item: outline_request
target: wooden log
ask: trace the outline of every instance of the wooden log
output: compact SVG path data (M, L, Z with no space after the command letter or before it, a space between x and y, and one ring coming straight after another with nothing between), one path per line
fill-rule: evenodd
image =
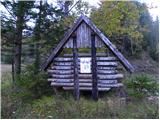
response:
M116 70L97 70L97 73L100 74L117 74L119 72Z
M67 83L74 82L74 80L72 79L48 79L48 81L60 83Z
M98 75L98 78L101 79L106 79L104 80L109 79L122 79L124 77L123 74L117 74L113 75Z
M47 69L48 73L61 74L73 74L73 70L53 70L49 69L48 71Z
M98 82L97 87L120 87L124 85L122 83L110 84L103 84L105 83L101 84L103 83L99 83ZM72 83L63 83L51 82L51 86L68 86L73 87L74 85L73 81ZM79 83L79 86L82 87L82 86L85 87L93 87L92 83Z
M95 38L95 34L92 34L91 39L91 49L92 63L92 96L94 100L98 100L98 85L96 84L98 84L97 80L98 82L97 77L97 68L96 53Z
M48 81L60 83L70 83L74 82L74 79L57 79L49 78ZM117 83L117 80L98 80L98 83L103 83L101 84L105 83L103 84L113 83ZM92 80L90 79L86 80L88 79L79 79L79 83L92 83Z
M74 68L73 66L52 66L51 69L56 70L70 70Z
M67 82L74 82L74 79L62 79L52 78L48 78L48 82L49 81L57 82L56 81L62 82L60 81L64 82L62 81ZM93 79L79 79L79 82L84 82L85 83L90 82L91 84L92 80Z
M92 81L92 79L80 79L79 77L79 83L91 83Z
M55 78L48 78L48 81L60 81L73 82L74 81L73 77L72 79L61 79L57 78L59 79ZM111 80L112 83L112 81L116 81L120 79L101 79L103 80L98 80L99 83L103 82L102 83L104 82L105 84L105 80L107 84L107 80L109 84ZM92 79L79 79L79 82L87 83L91 83L92 81Z
M99 80L98 83L105 84L110 84L117 83L117 80Z
M73 58L70 54L71 57L58 57L53 60L56 62L73 62ZM117 58L115 57L96 57L96 60L99 61L117 61ZM81 52L80 54L82 54ZM81 57L80 55L79 57ZM88 55L89 55L89 54L88 53ZM91 55L90 56L91 58Z
M55 62L52 64L56 65L60 66L58 65L63 66L72 66L73 64L73 62Z
M92 78L92 74L79 74L79 78L82 79L91 79Z
M78 56L81 57L91 57L91 54L87 53L79 53ZM107 57L107 54L105 53L97 53L96 56L99 57ZM62 56L67 57L72 57L74 55L70 54L65 54Z
M53 60L56 62L65 62L63 61L68 62L72 62L73 61L73 57L68 58L70 57L66 58L68 57L58 57Z
M97 61L117 61L117 58L115 57L96 57Z
M114 70L118 68L115 66L97 66L97 69L100 70Z
M52 77L55 78L63 79L67 78L70 79L68 78L73 78L75 76L73 74L69 75L62 75L52 74Z
M86 91L84 90L89 91L87 90L92 90L92 87L79 87L80 90L83 90ZM104 88L98 87L98 91L107 91L111 89L109 88ZM75 88L71 87L63 87L64 90L73 90Z
M79 80L78 75L78 56L77 43L77 39L75 35L73 38L73 53L74 63L73 61L74 65L74 92L75 100L79 100L80 96L79 86L79 82L78 78Z
M74 86L74 85L73 81L72 83L61 83L51 82L51 86Z
M117 67L118 65L118 63L116 62L97 62L97 65L100 66L113 66Z
M119 83L115 84L98 84L99 87L122 87L124 85L122 83Z
M99 80L98 83L103 84L113 84L117 83L117 80ZM71 83L75 81L73 80L55 80L51 82L62 83ZM88 82L90 86L92 82L91 80L86 80L88 81L79 81L79 84L82 85L87 85Z

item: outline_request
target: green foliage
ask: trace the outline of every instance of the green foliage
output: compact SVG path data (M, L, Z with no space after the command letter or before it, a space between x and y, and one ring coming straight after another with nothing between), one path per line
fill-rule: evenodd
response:
M19 76L17 76L21 79L16 80L16 86L18 90L16 94L15 95L20 97L24 99L25 100L31 100L37 98L39 98L44 95L50 95L52 91L50 84L47 80L47 75L45 73L39 72L41 73L35 73L37 72L35 67L33 66L35 65L30 65L28 66L27 66L23 73Z
M12 56L10 55L1 55L1 62L2 62L6 64L11 64L12 62Z
M159 52L155 46L154 48L150 48L149 51L149 53L153 60L158 61L159 61Z
M152 60L158 61L159 59L159 21L158 16L156 20L152 25L152 28L150 33L151 35L151 37L148 43L149 45L149 50L150 56L154 59Z
M72 12L72 15L76 16L80 16L82 13L86 15L90 14L89 13L90 7L89 3L85 1L79 0L76 6L75 7L75 11Z
M139 18L140 18L138 6L133 2L119 1L103 1L99 9L93 9L91 13L91 18L96 25L108 36L113 43L115 43L118 48L119 49L123 52L127 51L128 52L133 55L133 54L137 53L142 49L141 47L143 35L138 28L140 27L139 22Z
M140 75L135 75L130 78L125 80L125 83L127 87L128 93L130 95L136 98L141 98L147 96L153 95L157 95L158 93L158 84L154 79L152 76L145 74L138 74Z

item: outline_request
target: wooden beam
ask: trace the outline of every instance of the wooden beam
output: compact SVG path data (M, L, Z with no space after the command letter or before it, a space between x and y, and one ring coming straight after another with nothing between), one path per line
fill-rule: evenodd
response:
M97 66L97 69L100 70L116 70L118 68L115 66Z
M52 74L51 75L53 78L64 79L74 78L74 75L72 74L68 74L70 75L66 74L68 75L65 74L65 75L60 74L62 75Z
M75 81L72 79L49 79L47 80L55 83L72 83ZM117 80L99 80L98 83L103 84L113 84L117 83ZM79 84L88 83L90 83L91 85L92 81L90 80L83 80L85 81L79 80Z
M103 80L112 79L121 79L125 76L122 74L115 74L111 75L113 74L109 75L99 75L98 73L98 78L102 80L105 79Z
M46 71L51 74L56 74L59 75L57 74L64 75L69 74L73 74L73 70L54 70L50 69Z
M116 57L97 57L97 61L118 61Z
M73 64L73 62L54 62L54 65L58 65L57 66L59 65L66 66L72 66Z
M88 91L92 90L92 87L80 87L79 89L84 91ZM107 91L111 89L112 88L104 88L98 87L98 91ZM64 90L73 90L75 88L71 87L63 87Z
M97 82L98 84L97 79L97 69L96 54L95 40L95 36L93 33L91 36L91 49L92 63L92 95L93 99L97 101L98 99L98 89Z
M100 74L117 74L119 72L116 70L97 70L97 73Z
M58 57L54 59L54 61L59 62L72 62L73 60L73 58L71 56L70 58L64 57Z
M104 79L105 80L116 79L120 79L124 78L124 75L122 74L106 74L108 75L104 74L99 74L95 76L102 80ZM57 79L73 79L74 78L74 74L51 74L51 77ZM78 77L80 79L92 79L93 78L93 74L79 74Z
M116 57L108 57L104 54L103 53L99 53L95 55L97 56L96 57L97 61L118 61ZM64 54L66 55L63 55L67 57L57 57L53 60L56 62L73 62L73 57L72 56L74 55L70 54ZM85 53L79 53L79 57L87 57L87 56L91 57L91 54ZM98 56L101 55L103 56ZM66 56L68 55L68 57Z
M79 86L78 71L78 53L77 44L77 40L76 36L73 36L73 55L74 63L73 61L74 65L74 92L75 100L79 100L80 96Z
M118 63L116 62L97 62L97 65L100 66L113 66L117 67L118 65Z
M97 89L98 91L98 87L120 87L124 85L121 83L109 83L111 84L107 83L98 83L97 85ZM57 86L62 87L66 86L70 87L74 87L74 82L65 82L67 83L63 82L64 83L51 82L51 86ZM79 87L93 87L92 83L79 83ZM92 90L93 90L93 89L92 88Z
M52 66L51 69L56 70L72 70L73 68L73 66L62 66L58 65L60 66Z

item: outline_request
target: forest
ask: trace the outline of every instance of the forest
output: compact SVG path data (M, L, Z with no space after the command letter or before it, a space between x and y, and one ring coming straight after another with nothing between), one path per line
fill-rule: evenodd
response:
M0 4L3 8L0 15L1 21L1 118L16 119L31 119L35 118L48 119L66 119L100 118L111 119L115 118L120 119L148 119L159 119L159 71L159 18L153 19L149 11L149 7L144 3L136 1L103 1L99 2L99 6L93 6L88 2L81 0L54 0L52 3L46 0L28 1L2 0ZM40 68L63 37L65 33L69 30L74 23L82 14L88 16L91 21L103 32L117 48L128 60L136 70L131 74L127 73L123 68L121 68L125 73L125 77L123 81L126 96L125 100L118 97L115 89L105 92L99 93L99 100L94 102L91 98L91 94L89 91L85 92L81 92L81 96L79 101L75 101L73 95L73 91L69 91L59 90L55 92L47 79L47 73ZM66 53L70 53L70 49L66 49ZM86 49L81 49L81 51L86 51Z

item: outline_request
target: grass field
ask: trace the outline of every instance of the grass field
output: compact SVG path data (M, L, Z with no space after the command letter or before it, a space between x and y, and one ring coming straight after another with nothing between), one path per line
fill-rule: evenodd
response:
M102 118L106 119L113 118L121 119L126 118L126 119L141 118L147 119L148 118L158 118L159 116L158 109L158 101L154 101L146 99L130 99L126 102L122 99L116 96L115 91L111 91L103 93L101 93L98 102L93 101L91 98L91 92L84 93L81 93L80 101L78 101L78 102L74 100L72 92L66 91L59 91L57 96L54 92L50 95L45 95L45 94L39 98L35 98L29 95L28 91L21 91L21 89L18 90L18 93L15 94L13 91L12 81L11 74L11 66L9 65L2 65L2 84L1 88L2 94L2 118L24 118L28 119L37 118L44 118L48 119L52 118L53 119L58 118L56 119L63 118L71 118L69 119L76 118L90 118L88 119L95 118Z

